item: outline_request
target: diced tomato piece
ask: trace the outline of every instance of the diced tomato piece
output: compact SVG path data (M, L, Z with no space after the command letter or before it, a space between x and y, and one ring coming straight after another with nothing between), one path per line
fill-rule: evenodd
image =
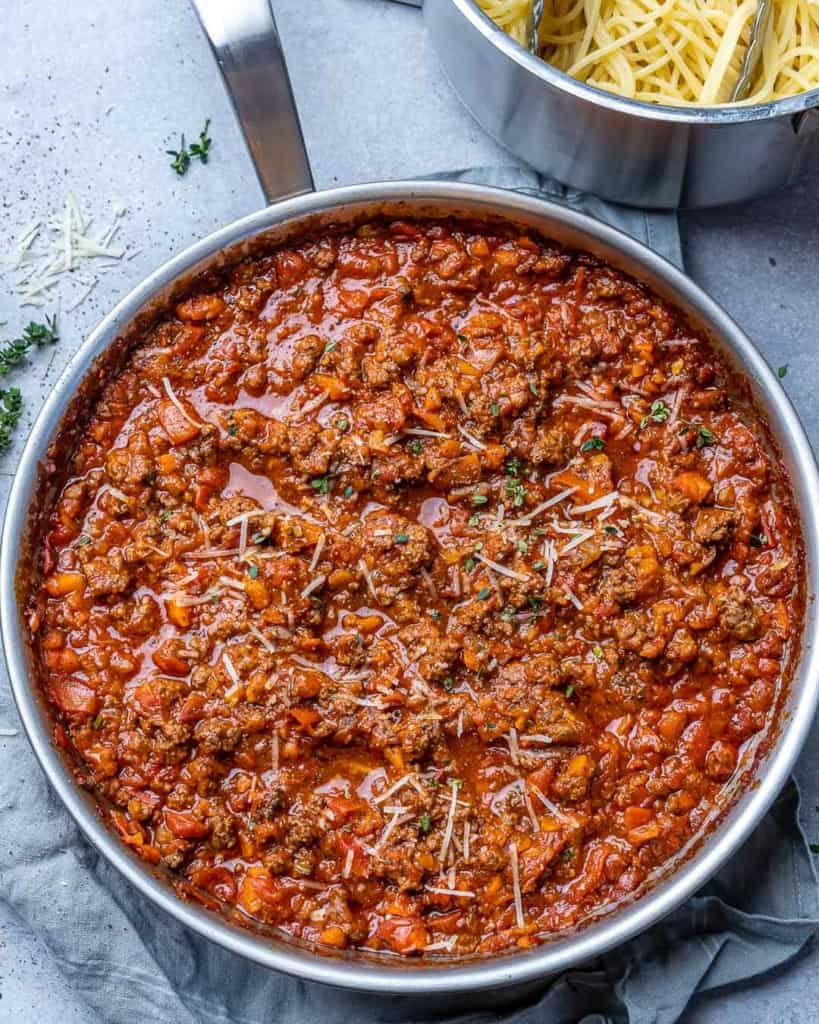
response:
M162 672L172 676L182 677L188 675L190 667L186 661L165 648L162 647L153 653L152 658L155 664Z
M297 707L290 709L290 714L298 723L300 728L306 732L311 733L313 725L319 721L320 717L319 713L313 709Z
M382 920L378 927L378 935L395 951L399 953L406 953L422 951L429 942L429 934L420 917L398 917L392 916Z
M157 716L162 714L163 709L161 692L155 682L149 681L138 685L133 692L132 699L138 706L138 708L143 714Z
M70 714L87 715L95 715L100 708L100 701L95 691L85 684L71 679L52 680L49 685L51 697L54 702L62 711Z
M239 903L248 913L255 916L266 910L281 912L286 910L292 895L297 891L295 886L291 885L287 886L278 878L271 878L265 868L250 868L242 883L239 896Z
M162 426L168 435L172 444L176 445L185 443L191 440L199 434L199 427L181 412L179 408L171 401L163 401L160 405L158 416Z
M194 692L187 696L181 706L177 715L178 720L182 723L187 724L193 723L201 720L204 716L204 709L206 702L206 698L203 694Z
M359 878L368 877L371 855L367 853L361 840L342 831L338 836L339 855L342 861L342 873L345 867L349 849L353 851L346 877Z
M332 795L327 798L326 803L333 816L333 820L336 825L342 824L355 813L359 806L357 802L341 795Z
M164 813L165 823L169 830L179 837L185 839L197 839L202 838L210 832L210 826L198 819L190 812L182 812L166 809Z
M220 900L227 902L235 902L237 891L235 879L231 871L224 866L212 866L199 869L190 877L193 884Z
M179 355L185 354L197 345L204 338L205 331L203 327L190 324L182 324L173 346L174 354Z
M648 823L652 818L652 813L649 809L636 806L629 806L624 813L624 825L627 830L635 829Z

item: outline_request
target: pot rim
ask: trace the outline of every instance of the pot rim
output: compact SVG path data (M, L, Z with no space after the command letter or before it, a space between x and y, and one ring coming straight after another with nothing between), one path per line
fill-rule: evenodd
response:
M501 987L546 977L602 954L659 921L699 888L739 848L779 793L807 736L819 697L819 648L812 640L817 627L811 603L806 607L804 640L791 683L791 705L771 743L771 754L755 769L755 780L689 858L630 905L623 906L573 934L526 951L466 963L417 966L400 960L380 966L352 957L334 958L247 932L199 906L179 899L168 883L160 879L111 832L88 797L83 794L51 740L50 716L28 675L24 627L15 596L20 537L24 535L39 464L57 430L66 407L94 360L126 327L154 295L226 249L276 227L297 234L306 218L407 206L420 214L435 209L457 216L494 216L527 223L569 245L596 251L658 289L710 329L755 386L766 414L776 424L785 455L790 455L792 487L803 508L819 507L819 475L806 435L784 390L752 343L726 313L680 270L634 239L586 215L542 199L491 187L441 182L400 181L342 187L285 200L239 220L207 236L161 266L115 306L72 357L46 401L23 451L10 493L0 545L0 627L14 698L30 743L48 779L88 840L146 897L195 932L256 963L308 980L346 989L396 995L434 995ZM808 592L816 592L819 561L819 520L812 517L803 523Z
M477 6L476 0L448 0L472 26L492 45L530 74L551 86L598 107L633 117L673 124L727 126L796 115L819 107L819 86L792 97L747 106L719 105L688 108L648 103L623 97L587 84L566 74L530 52L510 36Z

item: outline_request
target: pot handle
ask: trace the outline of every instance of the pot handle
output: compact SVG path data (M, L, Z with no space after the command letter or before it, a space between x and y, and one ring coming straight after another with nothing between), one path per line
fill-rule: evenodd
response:
M280 38L269 0L190 0L211 46L242 129L261 187L268 203L313 191L314 184Z

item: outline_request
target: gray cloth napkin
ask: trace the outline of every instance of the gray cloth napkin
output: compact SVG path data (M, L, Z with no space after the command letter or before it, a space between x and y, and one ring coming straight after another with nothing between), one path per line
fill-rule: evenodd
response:
M470 1002L357 996L301 982L250 964L193 935L134 891L83 838L48 786L22 733L0 740L0 986L19 950L35 951L37 975L43 992L51 996L25 1019L90 1024L267 1024L347 1024L351 1021L476 1024L674 1024L695 995L761 975L795 958L819 925L819 892L809 849L798 822L798 791L792 781L738 855L694 898L648 932L594 962L520 993L489 992ZM614 224L681 265L679 234L675 214L649 214L604 203L516 168L486 168L436 176L494 184L546 195ZM0 689L0 727L18 724L6 682ZM10 1020L0 1002L0 1021Z

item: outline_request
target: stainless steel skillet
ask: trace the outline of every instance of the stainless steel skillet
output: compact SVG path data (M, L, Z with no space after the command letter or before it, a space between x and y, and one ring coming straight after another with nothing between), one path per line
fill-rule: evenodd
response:
M265 0L256 0L255 19L225 25L218 48L241 117L249 100L238 86L250 80L229 32L250 27L255 82L278 82L282 107L277 113L277 132L287 134L287 161L279 161L275 150L257 165L269 197L283 179L285 191L306 193L276 203L205 238L158 269L112 310L72 359L43 408L27 444L12 487L0 548L0 618L4 648L15 699L29 740L49 780L89 841L149 899L196 932L252 961L310 980L375 993L458 997L459 1006L467 994L530 982L592 958L654 924L702 885L742 844L784 784L807 734L819 696L819 658L816 648L817 621L813 604L808 602L802 647L780 721L749 766L741 793L696 849L633 902L529 952L463 962L412 963L392 958L368 959L359 954L325 956L272 935L261 935L238 927L227 917L176 898L166 878L135 857L105 826L91 797L79 788L68 765L53 744L51 715L32 680L30 639L20 603L30 569L27 553L37 538L38 503L47 495L49 477L59 478L60 466L49 466L48 448L89 405L111 354L125 347L130 328L161 311L170 298L201 272L239 257L257 243L273 243L330 225L354 224L373 216L452 215L491 220L506 219L530 227L570 247L586 249L635 276L683 310L695 326L706 331L726 358L744 373L771 430L803 516L808 594L815 593L819 576L819 527L810 513L819 504L819 477L807 439L780 385L752 344L730 318L681 272L632 239L585 216L539 200L496 189L441 183L400 182L360 185L313 193L274 27ZM200 3L205 19L223 4Z

